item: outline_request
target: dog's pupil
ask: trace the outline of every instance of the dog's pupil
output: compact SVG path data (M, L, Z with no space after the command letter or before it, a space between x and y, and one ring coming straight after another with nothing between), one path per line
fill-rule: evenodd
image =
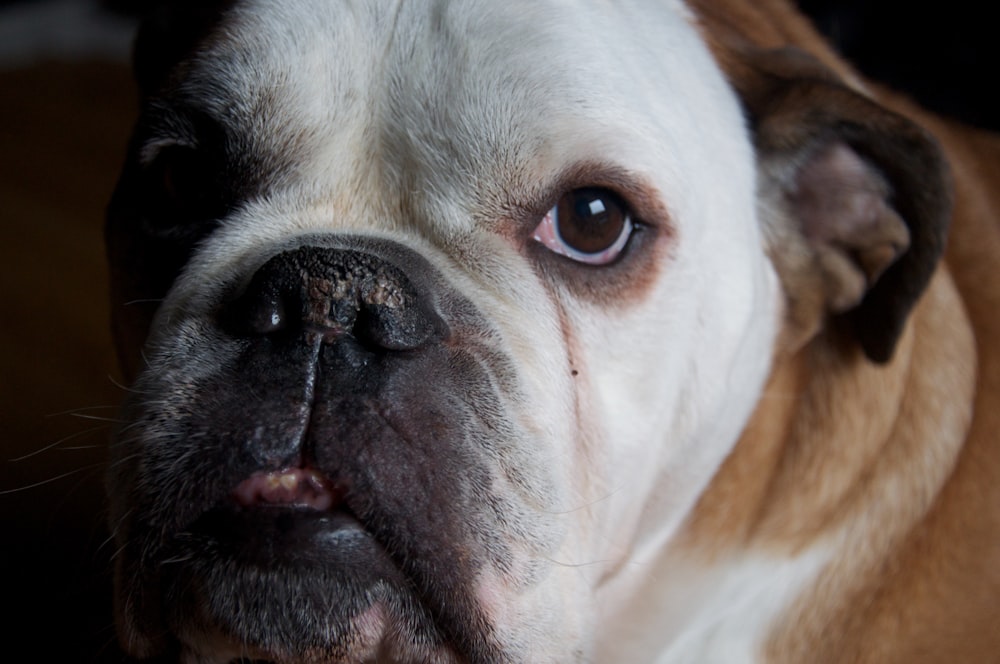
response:
M179 207L188 208L198 206L206 197L206 184L211 176L204 164L199 160L204 158L191 149L174 148L165 158L162 168L162 183L166 195Z
M573 191L565 195L560 203L558 211L558 232L563 241L575 250L585 253L596 253L606 250L618 239L624 228L626 216L622 206L613 194L602 189L586 188Z

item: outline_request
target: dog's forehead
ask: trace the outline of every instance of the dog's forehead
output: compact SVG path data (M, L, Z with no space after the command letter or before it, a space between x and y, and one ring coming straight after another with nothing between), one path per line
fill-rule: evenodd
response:
M185 86L257 154L275 154L274 163L290 164L297 198L340 198L377 207L381 217L399 219L399 211L417 206L438 225L451 215L455 224L480 224L482 215L495 219L495 210L529 201L568 168L593 162L624 164L631 171L654 172L684 192L685 170L711 152L713 142L734 137L712 126L721 116L730 129L739 123L732 113L734 106L682 2L583 3L549 0L514 0L502 3L472 0L411 0L395 3L372 0L308 0L292 3L251 0L235 6L217 35L190 67Z

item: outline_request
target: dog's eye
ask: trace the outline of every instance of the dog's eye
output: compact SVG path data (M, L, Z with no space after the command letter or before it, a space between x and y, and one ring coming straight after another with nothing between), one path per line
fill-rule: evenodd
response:
M189 146L171 146L162 150L147 168L145 177L146 187L144 198L148 207L148 221L152 223L158 233L170 232L188 224L218 217L224 212L225 205L219 193L215 164L212 158Z
M634 227L626 206L614 193L602 188L581 188L567 192L545 216L534 232L534 238L553 252L583 263L593 265L605 265L615 261L626 245Z

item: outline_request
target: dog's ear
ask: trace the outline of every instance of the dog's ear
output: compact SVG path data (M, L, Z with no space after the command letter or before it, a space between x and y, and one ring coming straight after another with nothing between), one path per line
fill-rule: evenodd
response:
M789 298L790 315L809 326L846 324L870 360L882 363L890 359L910 311L931 278L944 247L951 210L951 188L947 165L934 139L917 125L849 88L816 61L798 50L786 49L756 54L737 87L751 124L760 168L761 211L772 257Z
M147 96L156 92L166 80L173 67L196 49L218 23L223 14L235 4L235 0L159 0L152 3L140 25L133 48L133 72L141 94Z

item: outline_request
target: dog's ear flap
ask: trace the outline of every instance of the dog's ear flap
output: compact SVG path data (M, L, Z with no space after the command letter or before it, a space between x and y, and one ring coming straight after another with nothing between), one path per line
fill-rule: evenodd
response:
M147 11L139 28L133 48L133 72L141 94L147 96L155 93L167 79L174 66L195 50L198 45L210 34L224 13L234 4L236 0L159 0L153 2Z
M930 280L943 250L951 213L951 188L947 165L934 139L912 122L847 87L812 58L796 50L786 49L757 55L743 86L737 86L752 126L760 166L762 210L772 256L793 308L798 301L816 300L814 295L795 292L796 287L821 291L821 317L847 323L867 356L876 363L890 360L909 313ZM798 256L781 256L790 247Z

